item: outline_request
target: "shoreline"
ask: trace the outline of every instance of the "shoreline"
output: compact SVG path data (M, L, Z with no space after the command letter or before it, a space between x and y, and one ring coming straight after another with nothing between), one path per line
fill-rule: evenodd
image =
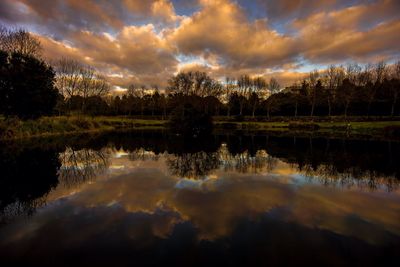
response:
M273 121L265 122L245 121L241 122L224 120L214 120L214 132L250 133L260 133L258 134L272 133L278 135L322 137L350 138L399 140L400 120L372 121L353 121L349 122L341 121L333 121L329 122L325 121L318 122L308 121L291 121L279 122ZM37 120L22 121L16 120L5 126L4 120L1 121L0 141L9 141L21 139L73 135L80 134L119 131L152 130L167 130L167 120L140 119L121 117L62 117L44 117Z

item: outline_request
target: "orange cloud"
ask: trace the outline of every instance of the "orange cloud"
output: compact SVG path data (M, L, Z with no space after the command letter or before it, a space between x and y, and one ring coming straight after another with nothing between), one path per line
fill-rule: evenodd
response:
M174 48L169 44L160 36L155 33L153 25L149 24L144 26L133 26L125 27L114 37L107 34L97 34L87 31L83 31L75 32L70 35L72 44L68 45L64 42L57 41L48 37L40 37L47 58L52 59L67 57L75 59L94 66L105 73L114 76L109 79L113 81L120 80L114 85L125 86L132 82L142 82L148 84L165 82L175 72L178 62L174 56Z
M287 36L280 35L275 31L268 28L265 20L258 20L252 23L248 21L242 9L236 4L226 0L212 1L201 0L202 9L194 15L183 20L179 27L168 37L169 41L175 43L181 53L202 56L206 59L211 56L217 56L222 64L233 66L236 68L255 67L264 67L282 64L291 61L293 56L293 39Z
M265 9L267 16L251 17L249 9L249 3L245 1L219 0L178 1L162 0L143 1L139 0L84 1L70 0L32 0L5 0L0 3L0 20L10 24L31 25L35 32L42 40L44 47L44 53L47 58L71 57L95 66L109 76L114 85L125 86L132 81L137 83L165 85L168 77L180 70L200 70L205 71L215 78L234 77L244 74L255 76L276 76L281 84L286 85L304 76L297 67L306 64L316 64L325 65L352 60L364 62L386 59L392 60L400 54L396 39L400 28L400 4L397 0L356 1L350 2L341 0L305 1L281 1L259 0L255 3L260 10ZM179 7L194 8L192 13L177 14Z

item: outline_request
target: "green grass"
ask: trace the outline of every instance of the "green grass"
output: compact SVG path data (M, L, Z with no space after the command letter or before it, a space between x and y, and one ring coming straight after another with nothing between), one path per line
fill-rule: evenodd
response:
M14 118L6 120L4 118L0 119L0 139L14 139L39 136L48 136L53 135L77 133L101 131L107 131L127 129L163 129L166 122L159 120L149 120L131 119L123 117L95 117L73 116L71 117L61 116L59 117L43 117L36 120L28 120L24 121Z
M83 116L59 117L45 117L35 120L22 121L14 118L6 120L4 117L0 117L0 139L13 139L40 136L47 136L65 134L91 132L111 131L115 130L152 129L157 130L166 128L167 121L146 119L137 119L119 116L110 117L104 116L93 117ZM248 121L242 122L215 120L214 124L217 131L222 130L266 132L287 133L310 133L329 136L347 136L351 135L356 136L364 136L385 137L388 133L388 127L400 128L400 121L346 122L293 122L286 121L284 122L277 121L269 122L252 122ZM317 125L316 129L308 129L304 126ZM400 131L395 130L390 132L392 136ZM299 128L288 127L292 123Z
M289 128L290 122L241 122L217 121L215 123L215 127L220 130L228 129L232 130L253 131L263 132L264 131L280 133L284 132L289 133L315 133L322 136L326 135L327 136L343 136L382 137L391 137L400 138L400 136L393 136L400 131L396 130L395 134L389 133L388 128L396 128L400 129L400 121L385 121L363 122L316 122L312 123L308 122L295 122L295 124L299 125L298 129ZM302 125L318 125L315 130L301 128Z

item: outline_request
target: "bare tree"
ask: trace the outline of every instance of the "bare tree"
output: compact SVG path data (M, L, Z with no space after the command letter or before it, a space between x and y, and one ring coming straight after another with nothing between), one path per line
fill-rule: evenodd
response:
M79 90L81 79L81 71L83 67L78 61L65 58L63 58L55 62L56 78L56 86L62 95L66 97L70 98L74 96L79 95Z
M238 114L243 115L243 110L245 102L246 101L248 96L251 91L252 83L251 77L247 75L243 75L241 76L240 76L237 82L237 87L238 93L240 97L239 99L240 113Z
M128 94L134 97L139 104L140 106L141 114L143 117L144 113L144 106L145 102L144 99L147 94L147 87L144 85L137 86L133 84L131 84L128 89Z
M368 103L367 106L367 116L371 115L370 114L371 106L374 101L376 97L377 92L382 86L383 80L387 78L388 71L387 66L385 62L382 61L373 66L373 73L374 74L370 75L374 77L374 84L372 84L366 88L366 94Z
M264 78L260 77L255 77L257 78L252 79L252 85L250 90L251 90L249 98L250 102L252 106L252 116L254 119L256 109L260 101L260 96L262 96L267 87L267 83Z
M310 72L309 77L309 91L307 95L311 106L310 115L312 117L313 117L316 103L318 99L317 97L318 91L320 88L317 87L318 82L320 82L319 79L319 74L318 70L313 70L315 71Z
M158 85L152 85L151 88L152 88L150 97L149 98L150 101L151 111L152 116L154 116L154 113L156 106L160 99L160 95Z
M390 88L389 88L392 98L391 112L391 116L394 116L395 110L395 109L400 92L400 61L398 61L392 66L391 73Z
M230 100L231 100L231 98L235 92L236 87L236 83L235 79L230 77L226 77L225 80L224 93L222 94L225 98L225 102L227 103L227 115L229 118L231 114L232 104Z
M269 119L271 110L274 106L275 102L275 98L273 97L272 96L277 93L278 93L280 89L280 85L277 80L273 77L272 77L269 82L267 86L268 91L269 93L269 97L267 103L267 115Z
M93 81L91 89L89 93L89 97L92 96L94 96L103 97L109 93L110 89L110 85L109 83L103 75L97 74L95 79Z
M335 96L334 92L336 89L336 82L335 84L337 70L335 66L334 65L330 65L327 70L326 75L327 79L326 92L328 108L328 116L331 116L332 105L334 94Z
M374 69L375 79L375 84L382 83L385 78L387 77L388 71L387 65L385 62L381 61L376 64Z
M172 93L178 93L183 95L186 96L193 94L193 84L194 86L193 72L183 72L179 73L175 76L168 80L168 90Z
M39 40L30 33L24 29L20 29L13 31L8 30L2 26L0 29L0 49L12 53L19 53L24 55L33 56L37 57L40 56L41 50L41 45Z
M217 97L222 93L222 85L217 81L208 76L205 72L193 72L182 72L171 78L168 82L169 84L168 89L173 93L177 93L181 94L185 96L192 95L196 95L202 97L212 96Z
M359 79L360 81L359 77L362 70L361 66L360 66L356 63L349 63L348 65L347 63L345 74L347 79L354 85L358 85Z

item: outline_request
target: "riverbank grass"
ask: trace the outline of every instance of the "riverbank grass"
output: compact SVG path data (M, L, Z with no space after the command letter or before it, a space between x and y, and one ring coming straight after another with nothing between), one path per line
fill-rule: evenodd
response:
M17 118L8 118L0 117L0 139L3 140L42 136L106 131L125 130L155 130L166 129L168 126L168 121L164 120L142 119L114 116L101 116L97 117L81 116L59 116L55 117L43 117L36 120L20 120ZM227 120L214 120L214 127L216 130L251 131L259 131L295 133L302 132L316 132L319 134L333 135L337 134L344 135L358 135L386 137L400 137L400 121L361 121L343 122L337 121L331 122L291 121L281 122L277 121L269 122L260 122L248 121L238 122Z
M158 129L163 128L166 121L156 120L149 120L133 119L121 117L96 117L76 116L72 117L60 116L58 117L43 117L36 120L20 120L17 118L0 118L0 139L14 139L39 136L45 136L63 134L79 133L101 131L107 131L129 129Z

